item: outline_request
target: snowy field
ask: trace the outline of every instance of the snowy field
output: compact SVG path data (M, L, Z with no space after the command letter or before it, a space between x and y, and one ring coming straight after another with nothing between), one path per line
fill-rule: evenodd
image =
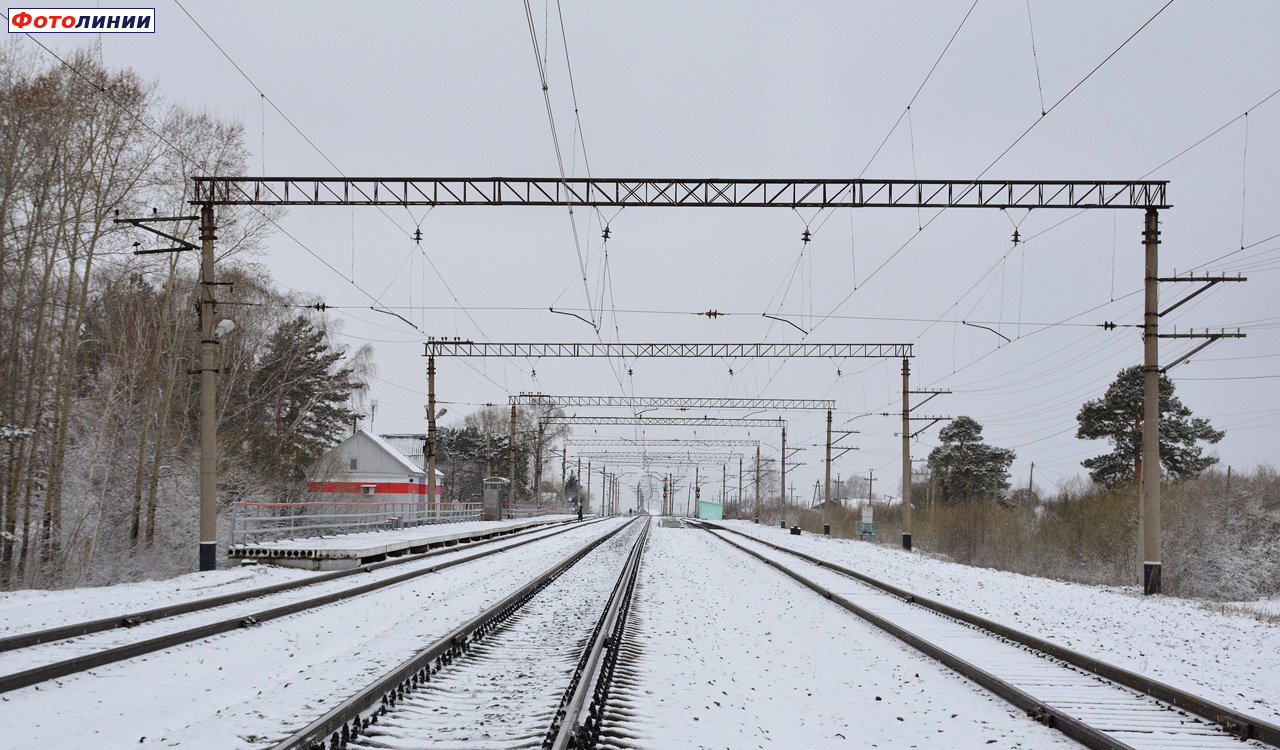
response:
M710 534L667 520L655 521L644 558L606 724L605 746L660 748L842 747L1043 748L1078 746L1059 733L1029 720L1023 713ZM319 715L358 688L600 534L626 521L612 519L343 602L0 696L4 747L47 748L99 747L263 748ZM1269 721L1280 722L1280 625L1240 609L1164 597L1144 598L1134 590L1085 586L962 566L867 543L788 533L743 522L726 522L732 528L821 557L1191 691ZM0 633L8 634L316 575L292 569L254 566L184 576L168 581L52 592L17 592L0 596Z

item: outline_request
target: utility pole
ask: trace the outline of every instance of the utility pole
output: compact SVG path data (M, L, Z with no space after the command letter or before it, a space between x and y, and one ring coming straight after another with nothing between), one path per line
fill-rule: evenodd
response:
M754 486L755 493L754 504L754 517L758 523L760 512L760 449L758 444L756 448Z
M869 469L868 492L868 499L869 503L873 496L874 474L874 469Z
M582 505L585 503L590 503L590 499L591 477L592 473L591 468L591 462L588 460L587 469L587 486L586 484L587 492L585 499L580 499L579 504L579 513L582 514Z
M727 500L727 464L722 464L722 492L720 497L722 506L727 505L726 498Z
M1028 504L1034 497L1034 462L1031 462L1028 489Z
M562 446L562 475L560 499L560 505L567 508L567 489L566 485L567 459L567 447Z
M740 517L743 504L743 490L742 486L743 478L743 460L741 456L739 456L738 488L737 501L737 517Z
M1140 481L1142 536L1143 588L1145 594L1158 594L1161 590L1161 498L1159 442L1159 385L1160 371L1158 353L1158 254L1159 240L1158 211L1154 208L1147 208L1145 218L1144 236L1145 262L1144 351L1143 427L1142 436L1142 469Z
M608 467L602 466L602 487L601 510L601 517L605 517L607 514L606 505L608 500L609 486L607 468Z
M508 505L515 499L516 453L516 420L517 416L516 405L512 404L510 413L509 434L509 478ZM503 516L502 509L502 504L499 500L498 519L502 520Z
M700 499L700 490L699 467L695 466L694 498L693 508L693 512L696 517L699 509L698 506L698 502Z
M200 371L201 377L200 460L200 516L199 570L204 571L216 570L216 486L217 478L216 411L216 375L214 321L216 312L214 263L215 219L212 205L205 204L201 210L201 247L202 251L200 309L201 347Z
M824 505L829 504L831 500L832 437L832 411L828 409L826 417L826 447L825 470ZM825 519L826 511L824 506L824 520Z
M904 357L902 361L902 374L903 378L902 397L902 520L903 525L902 538L902 547L909 552L912 548L911 482L910 440L911 436L911 422L909 404L909 359Z
M533 503L536 507L541 504L541 481L542 477L545 425L539 418L537 436L535 442L534 469L535 473L533 493Z
M781 467L780 488L780 527L786 528L786 466L787 462L786 443L786 429L784 425L781 429L781 446L780 463Z
M435 379L435 372L434 357L430 356L428 360L428 406L427 467L426 465L427 476L428 508L435 503L437 514L440 509L437 502L436 483L436 416L434 383Z
M583 502L582 498L583 486L583 477L581 469L581 460L579 456L577 460L576 478L577 482L576 497L577 513L579 522L583 519Z

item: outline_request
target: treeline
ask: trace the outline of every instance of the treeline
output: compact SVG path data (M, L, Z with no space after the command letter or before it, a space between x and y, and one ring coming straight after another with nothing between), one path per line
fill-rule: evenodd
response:
M135 255L133 251L169 247L172 243L113 221L118 216L190 216L190 176L243 174L248 154L240 124L164 103L153 86L130 71L107 71L90 49L70 55L67 64L45 65L8 47L0 55L0 368L0 580L6 588L102 583L174 574L194 568L197 519L198 379L188 374L197 367L197 259L186 253ZM225 210L218 214L219 316L233 319L237 328L219 344L220 501L285 496L302 480L302 471L350 421L349 399L363 390L368 351L347 354L332 344L328 320L303 306L316 302L277 292L265 270L246 259L260 249L274 215L254 210ZM199 229L193 222L165 222L163 230L195 242Z
M943 502L940 488L927 482L913 482L913 546L917 551L964 564L1095 585L1135 586L1141 570L1137 544L1138 496L1132 484L1111 487L1077 480L1047 498L1020 488L1013 493L1019 502L982 501L963 503ZM1280 595L1280 474L1266 465L1243 474L1210 469L1196 478L1166 482L1163 487L1163 581L1165 594L1228 601L1242 601ZM821 534L824 521L831 524L833 536L854 538L860 511L855 502L839 508L790 508L787 519L812 533ZM878 500L871 503L878 536L875 541L895 547L901 545L901 503ZM777 524L777 512L771 508L761 523Z

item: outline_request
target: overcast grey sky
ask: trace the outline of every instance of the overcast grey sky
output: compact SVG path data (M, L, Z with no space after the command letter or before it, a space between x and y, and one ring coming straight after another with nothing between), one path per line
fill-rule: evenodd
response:
M567 171L601 177L974 178L1050 108L1058 105L987 173L987 178L1169 180L1172 209L1162 213L1162 271L1246 271L1249 283L1221 285L1162 320L1164 327L1240 326L1250 338L1219 343L1173 373L1182 401L1228 434L1215 451L1237 469L1274 460L1280 431L1280 317L1275 300L1280 221L1276 214L1280 95L1242 115L1280 87L1280 3L1176 0L1070 95L1063 97L1165 5L1165 0L1132 2L985 0L956 2L530 3ZM914 342L916 387L953 389L925 409L977 418L991 443L1016 449L1015 483L1025 483L1032 460L1041 488L1082 472L1078 462L1105 447L1074 438L1079 404L1101 394L1119 369L1141 361L1140 335L1132 328L1104 331L1101 322L1141 323L1141 211L1037 212L884 210L678 209L576 210L592 302L584 291L569 216L563 208L454 208L425 209L293 208L281 224L338 274L282 234L273 237L263 261L281 285L362 309L340 310L343 343L375 345L377 432L424 430L424 334L502 341L596 341L592 327L546 309L605 308L602 340L728 342ZM359 176L555 176L558 170L525 9L521 3L185 2L185 8L276 107L276 111L175 3L158 6L155 35L103 35L103 61L156 79L166 98L243 121L253 153L252 174L300 176ZM521 390L561 394L835 398L838 423L861 432L834 471L846 475L876 470L877 489L897 494L900 419L858 415L898 409L899 361L637 361L572 360L461 362L441 361L437 395L454 415ZM789 441L805 446L822 443L823 414L790 414ZM808 499L821 472L821 449L809 447L793 475L798 498ZM414 322L421 331L373 311L362 289ZM93 37L42 35L41 40L62 50ZM1161 357L1168 362L1193 344L1165 341ZM921 458L937 442L935 426L912 449ZM787 315L810 334L760 316L763 311ZM570 89L558 11L562 11L574 89ZM698 437L748 437L746 430L712 430ZM604 272L600 220L611 226ZM690 431L650 431L648 437L692 437ZM599 435L635 436L634 430L600 428ZM978 320L1013 340L961 323ZM714 309L731 315L714 319L691 314ZM1168 161L1236 117L1214 137ZM1165 284L1166 302L1183 291Z

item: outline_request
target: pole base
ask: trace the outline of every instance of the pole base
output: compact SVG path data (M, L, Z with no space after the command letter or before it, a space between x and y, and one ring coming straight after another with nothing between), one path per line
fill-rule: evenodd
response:
M908 533L904 533L902 536L902 546L904 550L911 551L912 549L912 535Z
M1143 568L1143 590L1145 595L1161 594L1161 563L1157 562L1145 562Z
M780 522L780 528L786 529L787 525L785 520L784 520Z
M216 542L205 542L201 541L199 545L199 571L209 571L216 570Z
M824 529L823 534L829 536L830 534L830 525L828 524L824 524L823 529Z

